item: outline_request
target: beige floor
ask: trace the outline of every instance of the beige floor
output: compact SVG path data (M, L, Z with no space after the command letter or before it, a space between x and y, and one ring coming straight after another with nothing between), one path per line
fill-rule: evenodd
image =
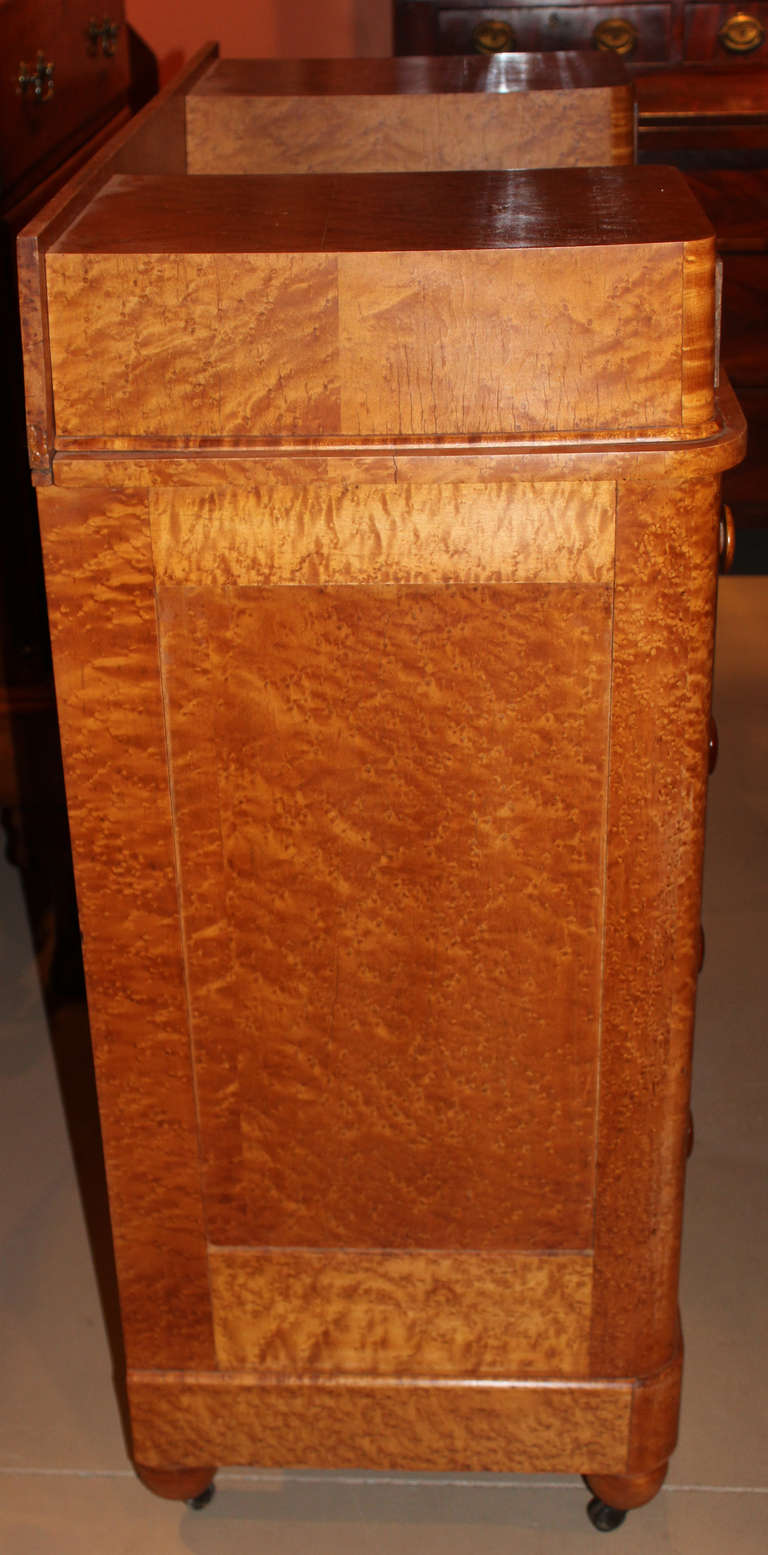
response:
M83 1086L83 1020L76 1008L61 1013L54 1034L59 1076L75 1110L77 1153L87 1212L82 1209L47 1031L37 993L16 873L0 862L0 1060L1 1242L2 1400L0 1416L0 1550L4 1555L166 1555L185 1550L207 1555L364 1555L568 1555L602 1546L584 1516L585 1494L578 1480L302 1474L220 1474L217 1499L204 1514L154 1499L135 1482L126 1458L86 1223L104 1265L104 1216L85 1104L76 1105ZM766 1330L768 1105L768 578L734 578L721 586L716 703L721 739L720 763L712 784L705 894L707 957L700 988L695 1087L696 1147L690 1168L682 1291L687 1358L681 1437L667 1487L651 1506L631 1516L607 1548L635 1555L764 1555L768 1550L768 1351ZM102 1280L110 1312L108 1272Z

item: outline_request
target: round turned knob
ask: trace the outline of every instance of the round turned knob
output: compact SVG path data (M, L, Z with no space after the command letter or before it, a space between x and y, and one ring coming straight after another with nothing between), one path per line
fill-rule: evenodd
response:
M635 51L639 38L638 31L631 22L621 17L605 19L596 25L592 34L592 45L599 51L611 52L621 55L627 55Z
M717 725L715 719L711 716L709 722L708 757L708 768L710 775L714 772L717 762L719 747L719 739Z
M735 549L735 527L732 512L728 506L724 505L721 511L719 533L720 572L726 573L730 571L733 565Z
M38 102L48 101L54 93L54 76L55 66L52 61L46 61L44 53L41 49L38 53L34 70L23 61L18 64L17 91L24 96L32 96Z
M513 28L507 23L499 20L490 19L482 21L475 26L472 33L474 51L488 54L510 51L514 47L516 40Z
M718 32L718 39L723 48L729 52L743 54L755 51L762 45L765 39L765 29L759 19L748 14L739 12L728 17Z

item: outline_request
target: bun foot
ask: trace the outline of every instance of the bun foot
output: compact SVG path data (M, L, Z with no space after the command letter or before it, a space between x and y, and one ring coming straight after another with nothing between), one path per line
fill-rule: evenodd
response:
M585 1477L585 1483L594 1495L588 1506L587 1514L594 1527L600 1531L609 1532L617 1528L624 1522L627 1511L643 1506L653 1499L665 1479L668 1466L666 1462L656 1469L645 1474L627 1475L590 1475Z
M136 1463L135 1468L137 1475L146 1488L162 1498L183 1501L192 1509L201 1510L209 1504L213 1497L215 1488L213 1482L216 1471L215 1467L160 1469Z

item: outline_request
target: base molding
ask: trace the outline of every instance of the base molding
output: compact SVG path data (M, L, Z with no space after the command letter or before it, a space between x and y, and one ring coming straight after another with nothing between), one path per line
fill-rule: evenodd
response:
M290 1468L361 1468L415 1471L622 1473L627 1468L633 1393L631 1380L583 1382L435 1380L399 1381L367 1377L267 1379L246 1374L132 1373L128 1380L136 1460L145 1465L197 1465L203 1462Z

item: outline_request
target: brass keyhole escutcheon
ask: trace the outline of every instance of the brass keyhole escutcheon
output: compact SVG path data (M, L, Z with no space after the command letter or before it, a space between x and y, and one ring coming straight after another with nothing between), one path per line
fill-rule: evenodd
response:
M18 64L17 89L20 95L27 97L31 96L38 102L44 102L50 99L54 92L54 76L55 66L52 61L46 61L44 53L41 49L38 53L34 70L23 61Z
M478 23L473 30L472 35L473 46L476 52L489 54L501 52L507 52L514 48L516 37L513 29L508 23L498 20L490 19Z
M596 25L592 34L592 45L599 51L615 53L621 55L628 55L634 51L639 40L639 33L632 23L624 18L606 18Z
M744 54L752 52L760 47L765 39L765 29L758 19L746 13L737 13L728 17L718 32L718 38L723 48L729 52Z

